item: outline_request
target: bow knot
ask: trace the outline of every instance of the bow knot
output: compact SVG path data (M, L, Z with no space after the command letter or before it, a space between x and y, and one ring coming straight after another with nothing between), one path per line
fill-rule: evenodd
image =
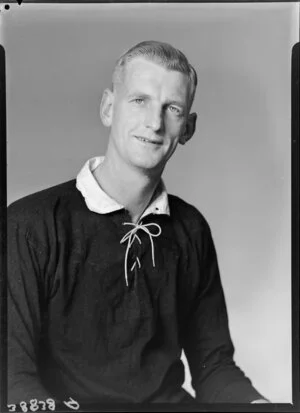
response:
M151 244L152 259L153 267L155 267L154 248L153 237L158 237L161 233L161 228L158 224L154 223L142 224L142 222L137 224L130 222L126 222L122 225L129 225L134 227L126 233L123 237L120 242L121 244L127 241L127 246L126 250L124 263L125 275L126 287L128 285L127 263L129 250L136 238L140 244L142 243L140 238L137 234L138 230L143 230L149 236ZM136 257L136 260L131 268L131 272L137 264L141 267L140 261L138 257ZM158 227L158 232L156 233L151 232L149 228L152 226Z

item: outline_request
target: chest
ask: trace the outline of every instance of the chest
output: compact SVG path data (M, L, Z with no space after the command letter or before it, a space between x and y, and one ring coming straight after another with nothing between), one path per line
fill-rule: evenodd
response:
M92 236L79 238L72 243L60 243L60 250L56 260L49 311L52 318L60 318L71 322L75 320L97 324L118 323L130 320L145 318L153 318L157 312L162 316L176 311L178 277L182 273L181 250L178 244L163 237L157 237L153 243L146 233L139 233L139 239L134 240L129 248L126 242L121 243L122 237L111 230L107 229L95 232Z

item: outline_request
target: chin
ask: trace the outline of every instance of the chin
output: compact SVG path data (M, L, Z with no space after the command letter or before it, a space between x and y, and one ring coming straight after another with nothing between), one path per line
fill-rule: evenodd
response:
M144 160L140 159L136 159L131 162L136 168L137 168L142 170L152 172L150 171L156 172L154 171L162 170L164 166L164 163L161 161L157 161L146 159Z

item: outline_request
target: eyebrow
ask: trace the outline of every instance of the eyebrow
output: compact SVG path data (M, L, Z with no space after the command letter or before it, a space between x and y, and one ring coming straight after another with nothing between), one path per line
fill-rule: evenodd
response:
M183 109L185 109L185 104L183 102L174 100L169 100L164 103L167 105L174 105L178 106Z
M173 105L179 106L183 111L185 108L185 104L184 102L173 99L171 99L164 102L164 106ZM147 99L151 99L151 96L148 94L141 92L137 92L139 91L131 93L128 95L128 99L131 99L137 97Z
M150 99L151 97L151 96L142 92L137 92L139 91L131 93L128 95L128 99L130 99L134 98L138 96L140 98Z

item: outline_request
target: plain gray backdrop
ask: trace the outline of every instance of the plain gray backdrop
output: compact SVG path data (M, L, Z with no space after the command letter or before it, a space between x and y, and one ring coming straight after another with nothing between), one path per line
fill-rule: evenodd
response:
M9 203L28 194L73 178L88 158L105 153L109 131L100 124L99 105L103 89L111 86L111 73L118 56L135 43L151 39L169 42L185 53L198 72L199 84L193 108L198 114L198 126L195 135L187 145L179 148L165 170L164 179L170 193L175 193L196 206L206 217L211 227L216 246L229 314L231 334L236 348L235 360L251 379L256 388L273 402L292 402L291 319L291 93L291 48L299 39L299 2L291 3L197 4L91 4L80 5L12 4L8 12L1 5L0 26L0 39L6 50L7 80L8 196ZM191 391L189 371L186 367L186 388Z

